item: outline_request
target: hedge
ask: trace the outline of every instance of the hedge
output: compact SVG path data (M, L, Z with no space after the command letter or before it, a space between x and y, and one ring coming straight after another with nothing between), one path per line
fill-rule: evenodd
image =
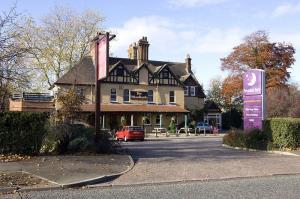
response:
M24 154L38 154L45 134L47 130L46 124L48 118L48 114L44 113L19 112L18 112L0 112L0 153L3 154L11 153Z
M300 147L300 118L273 118L265 120L264 127L264 132L268 135L268 139L272 142L275 147L280 148L286 148L295 149Z

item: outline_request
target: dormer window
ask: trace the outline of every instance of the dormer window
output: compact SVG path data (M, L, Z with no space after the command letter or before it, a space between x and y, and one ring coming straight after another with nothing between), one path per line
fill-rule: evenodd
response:
M162 78L164 79L168 79L169 77L169 72L167 70L163 70L165 71L162 71Z
M123 68L119 66L116 71L116 75L119 76L123 76L124 74L124 69Z

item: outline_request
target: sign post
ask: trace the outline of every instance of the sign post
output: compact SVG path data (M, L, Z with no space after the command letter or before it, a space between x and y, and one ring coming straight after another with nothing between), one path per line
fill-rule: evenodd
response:
M94 38L95 46L94 44L95 50L95 58L96 78L96 90L95 111L95 128L96 132L95 137L95 143L98 143L100 135L100 107L101 109L100 102L100 92L101 94L100 87L100 80L106 77L107 75L108 68L109 64L109 33L99 33L95 39Z
M264 70L256 69L251 69L253 70L248 70L243 76L243 96L244 106L243 110L244 122L244 129L246 130L256 128L262 129L263 125L263 121L265 118L266 111L265 102L265 72Z

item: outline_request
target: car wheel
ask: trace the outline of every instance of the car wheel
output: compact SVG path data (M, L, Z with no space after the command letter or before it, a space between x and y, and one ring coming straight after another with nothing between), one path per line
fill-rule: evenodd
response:
M143 138L141 139L140 140L140 141L144 141L144 138Z
M128 140L127 136L125 136L124 139L125 142L129 141Z

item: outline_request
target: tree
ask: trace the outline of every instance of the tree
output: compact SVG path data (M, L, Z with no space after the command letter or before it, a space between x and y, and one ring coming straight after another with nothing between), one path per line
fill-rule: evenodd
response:
M295 61L294 55L295 51L294 47L290 44L269 41L268 34L264 31L258 31L251 34L245 38L243 43L233 48L233 51L226 57L221 59L221 69L224 70L229 71L231 76L237 77L242 75L246 70L251 69L264 69L266 72L266 76L267 88L271 87L286 86L288 80L290 76L289 70Z
M57 114L58 119L62 120L61 121L69 123L73 123L75 119L78 119L78 113L81 112L81 106L83 102L83 96L77 93L74 87L67 90L60 90L57 96L57 102L59 103L60 107Z
M25 44L33 50L30 52L31 64L37 67L42 75L44 81L47 81L48 86L50 86L76 63L89 54L89 47L91 39L93 38L100 29L100 26L104 19L96 12L88 10L81 14L76 13L74 10L63 8L55 8L54 10L43 18L41 22L35 23L32 19L28 20L27 25L26 34L24 38Z
M236 106L241 106L240 100L242 93L242 80L241 76L235 75L229 75L229 76L225 78L222 84L222 88L221 93L222 97L224 100L224 106L227 110L231 108L232 108L233 105L236 109L238 107Z
M268 89L267 96L267 113L268 117L300 117L300 92L296 85L289 85L288 87L274 88L272 88Z
M25 88L29 81L29 77L28 73L30 69L25 66L24 62L24 58L28 52L29 52L30 48L25 47L19 42L21 37L23 36L24 25L22 21L26 17L16 12L15 5L8 12L4 12L0 14L0 111L4 111L7 107L8 101L9 96L18 88Z
M222 95L222 85L223 83L221 77L216 77L218 78L215 78L210 81L209 88L207 91L207 95L206 96L207 100L213 101L215 103L220 107L218 108L224 109L225 107L225 101Z

